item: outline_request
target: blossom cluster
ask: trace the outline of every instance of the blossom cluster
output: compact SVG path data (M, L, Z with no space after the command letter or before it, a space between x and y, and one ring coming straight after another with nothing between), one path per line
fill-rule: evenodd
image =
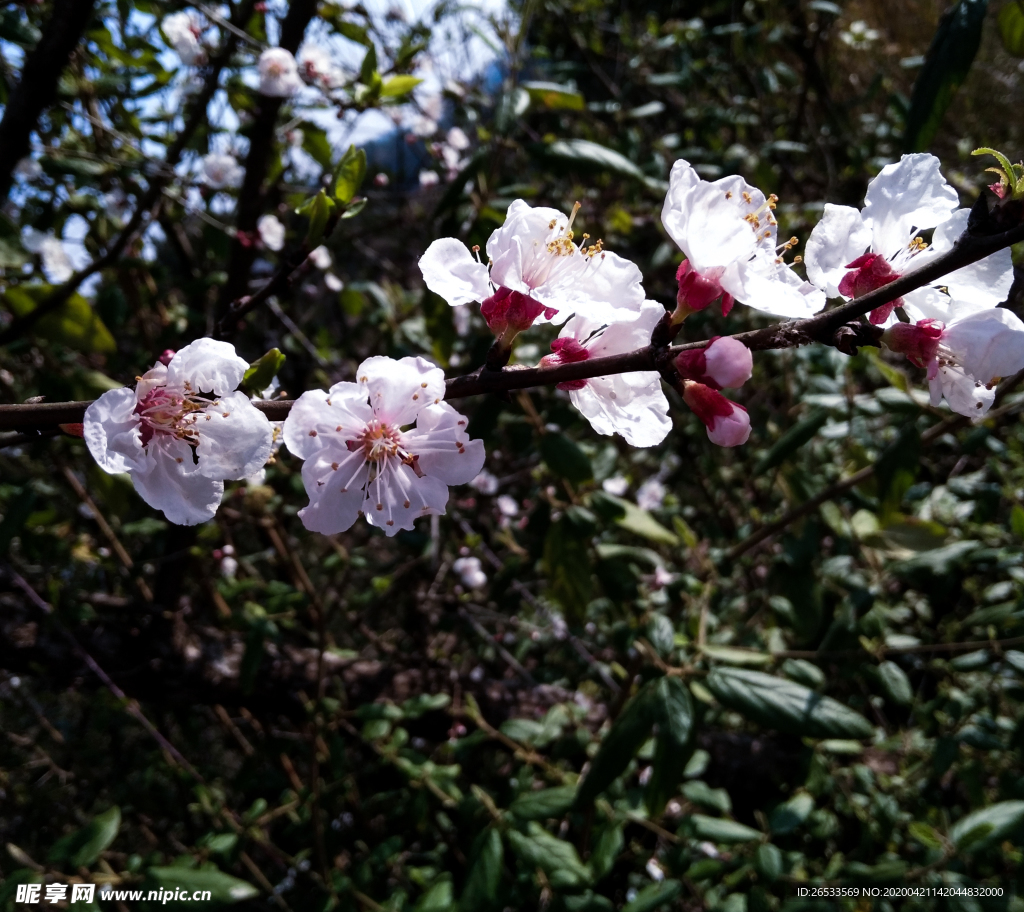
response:
M618 434L635 447L661 444L672 428L666 382L702 422L712 443L729 448L746 443L751 430L748 412L721 391L741 388L753 374L752 352L736 337L722 336L672 352L669 346L689 316L718 302L725 317L737 302L775 316L807 318L824 308L829 298L858 298L922 267L950 249L966 227L967 215L930 154L914 154L886 167L869 185L863 210L827 204L806 245L806 281L785 258L798 239L779 240L776 201L737 176L707 182L683 159L674 164L662 212L663 227L683 252L673 310L647 297L639 267L584 233L577 242L574 226L580 206L567 213L515 200L485 246L486 259L454 237L435 240L418 261L426 286L458 309L475 304L495 339L485 371L507 364L518 335L541 323L561 326L537 368L556 372L556 384L600 435ZM301 394L283 423L283 442L302 463L302 480L310 503L298 513L308 529L329 535L350 529L360 515L389 535L412 528L417 517L444 514L451 485L480 482L485 459L483 442L469 438L466 418L445 401L445 372L423 357L374 357L360 363L354 380ZM175 523L193 524L213 517L227 481L256 475L273 452L277 430L239 387L248 366L227 343L202 338L177 352L166 352L132 389L109 391L88 408L83 428L87 445L103 470L129 473L140 495ZM882 343L927 372L934 402L977 420L991 408L997 379L1024 369L1024 323L1001 305L1013 278L1009 250L1004 250L873 309L869 321L883 328ZM594 376L563 367L645 350L656 368ZM210 186L232 186L239 177L222 157L208 156L204 166ZM265 215L258 226L262 245L277 251L284 244L284 227L275 216ZM289 80L293 62L269 52L266 80ZM471 587L483 571L466 563L460 570ZM309 258L326 270L332 261L320 247Z

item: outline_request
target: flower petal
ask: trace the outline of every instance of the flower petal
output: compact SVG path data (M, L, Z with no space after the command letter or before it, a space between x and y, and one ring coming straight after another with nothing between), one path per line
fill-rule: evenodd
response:
M448 488L440 479L428 476L418 477L410 467L389 459L389 464L376 479L368 484L362 510L368 523L384 530L389 537L394 535L400 530L412 530L417 517L436 514L444 515L448 497Z
M302 469L302 479L311 503L297 513L307 530L325 534L334 534L348 530L356 522L364 497L364 489L369 472L369 468L361 451L342 454L332 447L315 454L304 462Z
M195 525L213 518L220 504L225 489L222 481L209 478L199 473L193 459L192 447L180 440L165 434L153 440L148 447L145 471L131 473L135 489L147 504L162 511L170 522L180 525Z
M284 423L284 439L289 451L301 459L309 459L325 446L330 444L345 450L345 442L363 429L374 416L366 401L367 395L366 389L355 383L343 382L333 386L330 391L310 390L303 393L293 405Z
M178 350L167 366L167 385L175 389L182 390L187 382L195 392L212 393L216 396L222 396L236 390L250 364L236 354L234 347L229 343L208 338L201 338Z
M942 336L942 343L955 354L967 373L985 385L997 378L1013 375L1024 368L1024 322L1006 308L997 307L975 313L949 323Z
M86 409L83 425L83 435L91 455L103 470L112 474L127 472L144 466L145 456L141 443L140 421L135 412L137 400L135 391L127 387L105 392Z
M412 423L422 409L443 399L445 392L444 371L421 357L408 357L396 360L383 356L375 356L364 360L357 370L358 383L369 393L370 405L376 418L383 422L401 427Z
M941 389L943 396L953 411L976 420L982 419L988 412L995 398L995 391L968 374L958 365L947 365L938 367L937 377L931 382L932 399L934 405L937 389Z
M927 153L913 153L902 157L899 162L887 165L868 185L862 217L872 230L874 252L890 258L902 250L911 239L914 229L931 228L946 220L959 204L958 194L942 177L939 158Z
M968 266L963 267L942 277L936 284L948 288L950 296L958 301L981 307L995 307L1007 299L1013 282L1013 263L1010 249L1006 248ZM935 229L931 246L926 253L934 249L938 254L952 249L954 242L966 231L969 214L969 209L961 209Z
M487 265L478 261L463 243L454 238L442 238L432 242L418 262L425 283L430 290L444 298L452 306L483 301L491 294Z
M831 298L840 297L838 285L848 271L847 265L861 255L871 246L871 229L864 223L860 211L851 207L826 204L822 218L814 228L805 246L805 262L809 281Z
M423 409L418 415L416 428L404 434L408 451L419 457L419 467L426 476L436 477L449 485L463 484L471 481L480 473L485 461L484 443L480 440L470 440L466 431L467 419L447 403L442 402Z
M666 437L672 426L669 416L669 404L662 390L659 373L651 371L589 379L583 388L569 392L570 398L575 407L586 417L595 431L608 437L618 432L631 446L644 447L657 445Z
M808 317L822 309L826 302L825 293L802 279L786 265L777 263L774 256L759 251L752 259L732 264L726 269L719 280L721 286L738 300L750 307L774 315L792 318Z
M199 472L209 478L222 479L240 479L252 475L265 464L273 449L273 427L263 412L256 408L244 393L237 391L220 398L200 415L195 425L199 440L196 452L199 459Z

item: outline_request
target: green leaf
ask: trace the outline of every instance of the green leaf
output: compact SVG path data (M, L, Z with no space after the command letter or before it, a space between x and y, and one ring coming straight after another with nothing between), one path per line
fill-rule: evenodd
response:
M32 330L35 335L86 353L113 354L117 349L116 341L108 329L83 296L75 293L56 309L39 318L35 323ZM50 285L38 285L9 288L3 293L3 301L11 312L18 317L27 315L45 300L54 289Z
M302 147L323 169L329 169L332 165L333 150L326 133L322 128L304 120L300 126L302 133Z
M612 869L616 860L624 847L623 824L616 822L609 822L602 830L596 842L590 857L589 862L595 882L603 879Z
M544 152L546 157L577 166L583 166L595 170L609 171L646 182L646 176L639 167L619 152L593 142L581 139L558 140L546 146Z
M693 750L696 731L694 708L689 691L679 678L665 676L649 684L653 698L654 720L657 726L657 741L651 777L647 785L644 798L649 814L653 817L659 816L670 798L675 794Z
M549 110L585 110L585 101L583 95L574 90L555 83L538 81L523 82L522 86L529 94L531 101Z
M652 883L642 889L633 900L623 907L622 912L651 912L672 901L682 891L682 882L670 879L657 883Z
M804 736L819 738L869 738L875 730L864 717L835 700L821 695L797 683L760 672L746 669L721 667L713 670L705 680L705 684L719 702L765 727Z
M1018 539L1024 540L1024 507L1019 504L1014 504L1010 517L1010 526L1013 533Z
M772 812L769 818L769 825L773 834L780 835L788 834L804 823L814 808L814 800L812 796L806 793L799 793L793 797L777 806Z
M360 214L367 204L368 200L365 198L355 198L346 208L341 217L343 219L350 219Z
M121 816L119 807L114 806L94 818L83 828L57 841L48 855L50 862L62 863L67 862L74 868L91 866L113 842L117 835L120 826Z
M783 859L781 851L774 845L766 843L759 846L754 854L754 866L757 873L769 883L775 882L781 875L783 871Z
M489 826L480 838L477 855L470 868L459 904L460 912L476 912L494 905L497 901L503 866L503 846L501 836L495 828Z
M789 456L812 439L826 422L829 414L824 410L815 410L783 434L760 460L753 470L754 476L759 475L771 468L782 463Z
M712 788L700 780L685 782L682 787L682 793L687 800L702 807L709 808L721 814L730 814L732 809L731 800L727 790L720 788Z
M452 882L446 879L435 884L425 893L421 896L414 908L414 912L454 912L456 905L454 899Z
M301 215L305 215L310 219L305 242L308 249L313 249L318 246L323 236L328 221L336 205L334 201L328 197L325 191L322 189L296 212Z
M693 814L689 819L689 824L695 838L721 844L739 843L760 840L763 834L759 831L735 821L697 814Z
M286 360L286 356L277 348L273 348L258 359L250 364L243 377L240 389L249 394L260 394L270 386Z
M397 97L406 94L422 82L422 78L409 75L395 75L383 82L380 92L381 98Z
M526 792L518 796L509 807L509 811L522 821L539 820L561 817L574 803L576 791L575 786L561 786L537 791Z
M963 851L972 851L1001 841L1016 833L1024 823L1024 801L1018 800L1000 802L969 814L955 823L949 831L949 838L957 849Z
M402 703L401 708L404 718L409 719L416 719L428 712L443 710L451 703L451 696L444 692L435 694L420 694Z
M648 511L625 499L600 491L601 498L605 502L610 502L619 508L621 512L615 519L619 526L634 534L638 535L656 543L672 546L679 546L679 538L672 532L658 522Z
M700 647L702 653L712 660L726 664L741 666L754 666L770 664L772 657L769 653L760 652L752 649L742 649L733 647L710 645Z
M941 838L934 828L928 824L920 821L914 821L908 827L908 833L913 838L929 849L941 849L942 845Z
M955 92L966 78L979 47L988 0L960 0L956 5L943 14L926 55L925 62L915 83L905 125L904 148L905 152L924 151L929 148Z
M190 894L195 891L210 891L213 903L230 904L255 898L260 892L251 884L215 869L199 869L171 866L169 867L151 867L146 872L146 880L152 890L161 888L171 892L178 888ZM189 902L181 902L180 906L188 906Z
M550 593L561 605L567 616L575 620L583 619L592 594L592 586L589 541L593 533L575 523L570 515L566 514L550 525L544 540L544 564L549 583Z
M379 81L380 77L377 71L378 67L375 47L371 40L367 46L367 51L360 68L359 81L367 86L372 85L375 80Z
M576 804L585 809L623 773L636 753L649 737L653 726L659 715L658 699L651 682L640 689L636 695L626 704L604 738L586 776L578 787Z
M1000 10L997 21L1000 35L1003 45L1007 52L1016 57L1024 57L1024 4L1019 0L1011 0Z
M901 667L890 659L881 663L878 668L880 682L886 696L893 702L899 705L909 705L913 697L913 690L908 677Z
M348 205L359 190L365 178L367 167L366 152L362 149L358 149L351 144L344 154L334 174L332 195L338 202Z
M555 889L578 888L590 884L592 880L591 872L581 861L573 845L552 835L535 823L530 823L526 835L513 829L506 832L509 844L513 851L531 871L538 867L546 873Z
M547 433L541 436L539 447L541 458L553 474L575 484L580 484L592 478L593 472L590 461L576 443L562 433Z
M898 510L904 495L916 478L919 466L921 446L920 435L916 426L913 422L905 424L893 442L887 446L878 459L876 469L879 497L883 502L882 517L890 516Z
M335 27L340 34L351 40L368 47L372 47L372 42L365 27L349 21L343 20L334 22Z

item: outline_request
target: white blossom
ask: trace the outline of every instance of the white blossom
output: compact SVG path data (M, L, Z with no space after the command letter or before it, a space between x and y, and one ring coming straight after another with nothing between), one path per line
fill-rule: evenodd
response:
M452 567L455 572L460 575L462 585L468 589L478 589L483 587L487 584L488 578L482 567L480 559L472 556L458 558L453 562Z
M840 32L839 36L841 41L846 45L857 48L866 48L877 40L880 36L879 31L869 27L864 20L856 20L850 24L849 28Z
M285 239L285 227L275 215L267 214L260 217L257 223L257 228L261 241L266 248L272 251L279 251L283 248Z
M667 493L667 489L661 480L656 477L647 480L640 486L637 492L637 505L642 509L650 511L660 508Z
M237 388L248 366L230 344L206 338L194 342L172 355L168 353L140 378L135 389L122 388L106 392L87 408L84 421L84 437L90 451L101 468L110 473L128 472L140 497L176 524L191 525L212 519L220 503L226 479L243 479L255 473L266 461L272 449L273 433L269 420Z
M44 233L32 228L27 228L23 231L22 240L22 246L29 252L38 254L41 258L43 272L50 283L61 284L68 281L74 273L74 268L63 241L52 234Z
M776 198L767 196L735 174L712 182L703 181L687 160L677 160L673 166L662 213L662 222L667 232L687 256L680 270L680 305L697 311L721 296L727 313L733 298L758 310L784 317L806 317L820 310L826 304L824 295L796 275L779 254L791 248L793 241L778 245L777 222L773 213Z
M27 182L32 182L42 175L42 167L40 163L29 155L19 160L14 168L13 173Z
M258 66L260 81L259 90L261 94L273 97L290 97L302 88L303 83L299 75L295 59L289 51L279 47L266 49L260 56Z
M311 503L298 514L308 529L329 535L349 529L362 511L368 522L393 536L399 529L412 529L417 516L445 513L449 485L467 483L479 474L485 458L483 442L466 437L466 419L443 400L445 389L444 372L421 357L406 357L398 361L378 355L365 360L357 369L357 382L340 382L327 391L307 391L297 400L285 422L284 435L289 451L305 461L301 475Z
M329 51L316 43L307 41L300 49L297 61L297 67L300 77L306 82L327 91L340 87L344 82L344 73L335 63Z
M453 306L480 301L481 312L492 331L499 336L512 336L536 322L561 322L576 312L599 323L633 319L639 314L645 298L639 269L631 262L603 249L602 241L587 245L588 235L577 246L572 227L578 205L570 216L551 208L530 206L521 199L510 205L504 224L493 232L485 245L490 267L476 259L466 246L453 237L434 240L418 263L427 286Z
M329 250L325 246L321 245L316 248L310 253L309 258L315 267L322 270L327 270L332 266L333 260Z
M211 153L203 157L203 178L205 183L213 189L234 188L241 185L245 172L243 168L231 154Z
M966 228L970 211L958 208L958 194L941 176L939 159L927 153L913 153L886 167L868 184L863 210L829 204L806 244L806 270L811 282L831 297L856 298L920 268L950 249ZM993 308L1006 298L1013 278L1010 250L1004 249L873 310L870 319L873 324L892 324L894 307L902 307L912 320L931 319L951 320L954 300L959 311ZM918 231L935 227L930 246L917 235Z
M655 446L666 437L672 426L669 416L669 404L662 389L658 371L638 371L559 383L558 388L569 391L570 399L598 433L608 435L619 433L631 445L640 447ZM653 330L665 315L664 307L654 301L645 301L637 318L630 322L617 322L606 325L578 314L568 321L558 337L551 345L553 353L542 359L542 367L576 362L633 351L648 344Z
M629 485L628 479L620 475L617 475L602 481L602 488L605 492L614 496L622 497L628 491Z
M435 170L424 169L419 172L419 184L424 187L436 185L440 182L440 177Z
M484 468L475 478L470 481L469 485L484 495L492 495L497 492L499 485L499 479L493 474Z
M515 499L508 495L500 495L496 500L496 504L500 513L505 517L510 518L516 516L519 512L519 505Z
M203 30L200 22L196 14L190 11L180 11L168 15L161 21L161 28L166 39L186 66L204 64L206 55L200 39Z

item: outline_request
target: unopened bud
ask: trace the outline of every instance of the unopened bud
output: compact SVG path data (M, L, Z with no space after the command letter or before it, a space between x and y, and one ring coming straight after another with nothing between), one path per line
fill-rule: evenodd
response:
M705 425L711 442L724 447L732 447L746 443L750 434L750 420L746 409L728 399L705 384L684 380L682 394L685 402Z
M167 366L176 354L175 350L167 349L158 358L159 363Z
M546 368L554 367L562 364L575 363L587 360L590 355L589 351L575 339L568 337L554 339L551 343L552 354L544 356L539 365ZM587 380L579 380L565 381L558 384L556 388L569 391L581 389L586 386Z
M680 353L675 360L676 369L684 380L696 381L717 390L724 388L738 388L752 376L752 356L750 350L741 342L731 337L714 337L704 350L688 350Z

